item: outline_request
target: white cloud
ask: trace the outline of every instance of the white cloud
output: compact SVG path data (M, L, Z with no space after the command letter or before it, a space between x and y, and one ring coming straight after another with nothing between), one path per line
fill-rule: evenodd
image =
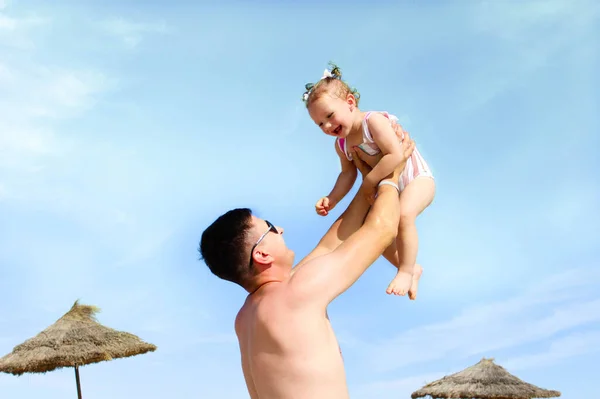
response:
M104 74L92 68L80 68L76 69L53 64L37 62L36 34L45 33L46 23L51 19L32 16L12 18L0 12L0 26L11 31L4 35L0 28L0 43L8 45L8 49L0 55L0 170L4 169L12 171L13 181L3 182L5 196L21 197L23 193L14 193L15 186L20 186L23 177L20 173L36 173L48 166L49 161L68 152L72 143L62 135L57 135L56 131L61 121L79 116L93 107L100 96L115 85L115 81L110 79ZM37 28L35 32L29 28Z
M8 192L20 185L21 173L38 172L48 166L49 162L59 156L63 156L71 150L73 142L64 136L57 135L56 130L61 120L77 117L94 106L99 96L111 88L111 83L105 75L96 71L82 70L34 65L30 62L15 62L11 64L0 64L0 149L0 170L5 169L16 172L14 181L5 182L5 188ZM13 193L19 198L27 193Z
M45 58L40 62L36 34L52 34L42 25L35 34L24 29L34 18L25 19L13 18L15 33L6 37L8 42L17 37L22 43L31 42L31 46L23 47L13 46L0 53L0 199L22 208L50 211L53 215L60 214L66 223L74 222L88 234L103 230L116 257L133 260L143 255L140 251L158 250L168 237L162 229L159 237L152 240L153 248L138 243L156 236L155 231L137 225L120 199L126 195L114 196L114 190L122 194L130 183L126 174L115 172L124 166L126 156L109 164L103 159L107 153L112 156L119 155L117 151L95 152L74 128L65 129L77 119L89 113L118 84L115 78L94 67L93 60L86 60L88 66L73 66ZM75 282L78 278L84 283L89 280L81 266L87 256L81 252L82 245L72 249L70 243L58 241L46 253L46 260L32 258L31 269L40 269L35 278L29 278L24 289L33 291L46 285L43 276L53 255L57 261L61 257L59 247L68 254L60 264L61 270L73 269L71 279ZM30 252L24 242L15 242L11 252L21 250L26 254ZM21 227L14 225L7 238L22 237ZM130 248L131 240L136 253L125 255ZM35 221L27 226L36 234ZM94 251L97 245L89 244L86 251ZM94 169L91 157L101 166ZM12 270L10 274L26 273L21 270Z
M60 152L60 147L53 133L42 128L34 127L19 127L0 122L0 127L3 131L0 134L0 169L9 169L18 170L21 172L38 172L42 167L42 163L38 162L46 155Z
M527 355L511 358L502 362L504 367L511 370L530 369L534 369L551 365L558 363L563 360L577 356L588 355L600 351L600 330L594 330L590 331L573 333L565 337L557 339L551 342L547 351L535 354ZM597 306L595 311L600 312L600 306Z
M511 40L523 39L524 34L531 33L532 28L537 28L545 26L548 22L552 22L565 16L576 14L580 9L582 2L566 0L551 0L543 2L513 4L491 1L484 1L474 8L476 17L475 26L479 31L492 33L496 36Z
M3 95L0 99L3 103L2 112L3 119L20 123L26 120L32 120L39 124L43 124L43 118L55 119L62 119L75 116L93 106L97 95L104 92L113 87L115 83L102 73L91 69L85 70L47 66L40 66L30 62L15 62L11 65L5 63L0 70L1 86ZM40 121L34 118L42 118Z
M13 47L27 48L32 46L32 42L25 36L30 33L32 28L36 28L44 25L50 22L49 18L32 14L25 17L15 17L9 16L5 10L7 7L7 3L0 3L0 43Z
M552 341L545 352L515 357L496 357L496 362L512 373L522 370L543 368L557 364L564 360L578 356L590 355L600 351L600 329L583 332L576 332L561 338ZM401 397L409 397L412 392L431 382L459 371L459 369L434 372L392 380L383 380L360 384L350 388L353 397L369 399L388 398L390 392L394 392L394 396ZM520 325L519 330L527 329L527 326Z
M0 8L0 45L3 45L9 48L30 48L34 46L31 40L27 35L27 29L22 29L27 27L26 19L18 19L8 16L2 8ZM3 6L6 7L6 2Z
M600 321L600 298L592 288L600 276L600 271L589 268L569 271L541 281L526 291L507 300L475 305L466 308L449 320L410 329L402 334L378 344L365 344L364 349L368 355L370 366L381 371L385 371L449 357L465 357L473 355L491 356L497 351L547 339L558 333Z
M485 1L473 8L472 19L475 31L494 44L494 52L488 55L488 60L475 71L466 87L467 91L465 108L471 110L484 104L530 76L541 67L547 64L549 59L554 56L563 56L582 43L581 38L587 36L594 35L593 29L600 14L600 5L594 1L553 0L545 2L516 3Z
M144 35L149 34L163 34L167 33L167 27L165 23L138 23L126 20L122 18L112 18L101 23L101 26L107 33L120 39L127 47L132 48L136 47L143 39Z
M13 30L17 27L17 23L16 20L0 14L0 29L7 30Z

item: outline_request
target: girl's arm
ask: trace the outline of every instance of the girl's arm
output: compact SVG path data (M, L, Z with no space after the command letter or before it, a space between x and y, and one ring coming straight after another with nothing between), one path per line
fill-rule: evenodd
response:
M377 145L381 150L383 155L381 159L372 170L365 178L364 181L368 186L373 187L379 183L383 179L390 175L401 162L406 161L403 156L402 149L399 138L393 128L391 127L389 119L380 114L374 113L369 118L367 122L369 129L374 140Z
M352 188L357 178L357 170L353 162L348 160L337 144L337 139L334 143L336 151L341 163L341 171L333 188L329 195L328 194L330 208L332 208L344 198Z

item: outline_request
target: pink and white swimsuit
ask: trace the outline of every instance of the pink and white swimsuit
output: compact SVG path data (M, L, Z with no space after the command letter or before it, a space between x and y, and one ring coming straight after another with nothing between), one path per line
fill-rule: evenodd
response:
M415 148L399 179L399 185L401 192L413 180L420 176L434 178L430 168L416 147ZM367 121L370 115L374 112L380 113L390 120L392 126L399 121L397 117L384 111L372 111L367 112L362 122L363 132L363 142L358 147L367 154L373 156L382 152L373 139L368 128ZM352 161L352 156L347 150L345 138L338 138L337 143L340 149L346 156L348 160ZM404 134L401 138L404 139Z

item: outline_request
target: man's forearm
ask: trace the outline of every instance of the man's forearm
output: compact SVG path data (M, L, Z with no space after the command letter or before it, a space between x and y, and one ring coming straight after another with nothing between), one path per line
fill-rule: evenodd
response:
M399 196L399 189L395 179L384 179L382 182L382 187L378 187L378 195L373 206L370 210L368 215L364 221L364 226L371 224L382 227L380 226L384 224L389 227L390 223L393 228L393 233L397 232L397 228L400 219ZM385 189L385 196L382 194Z
M390 153L383 156L377 164L365 178L371 184L374 186L378 184L381 180L392 174L395 169L401 164L402 170L407 160L403 158L401 154L395 154Z

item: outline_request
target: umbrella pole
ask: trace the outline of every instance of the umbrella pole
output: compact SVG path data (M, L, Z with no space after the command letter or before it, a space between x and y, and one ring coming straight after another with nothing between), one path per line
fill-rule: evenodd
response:
M82 399L79 374L78 367L76 364L75 368L76 386L77 384L78 399Z

